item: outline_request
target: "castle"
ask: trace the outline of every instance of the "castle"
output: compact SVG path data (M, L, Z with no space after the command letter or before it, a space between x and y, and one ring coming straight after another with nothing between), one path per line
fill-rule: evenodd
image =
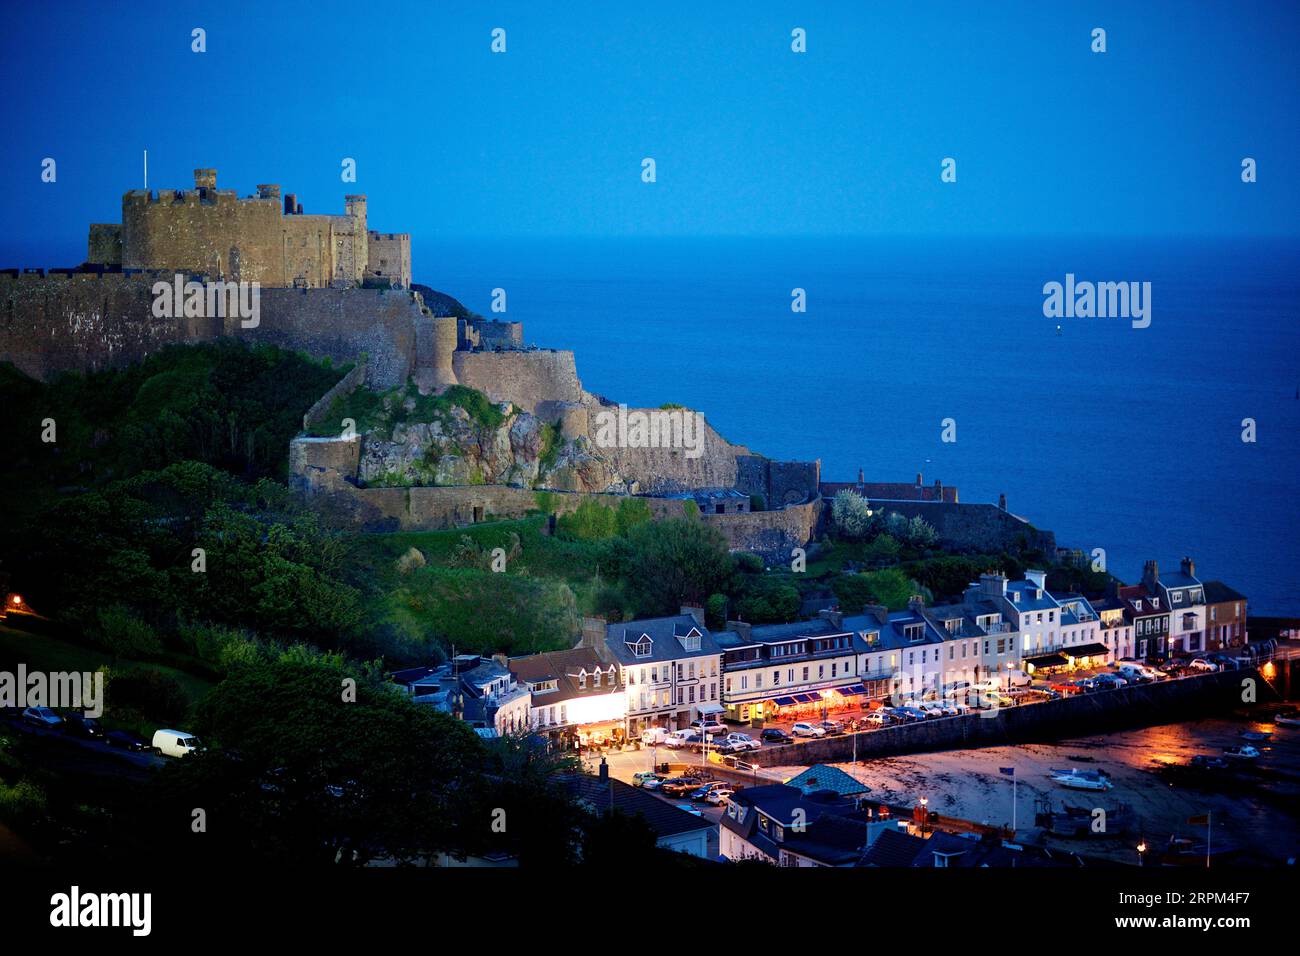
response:
M561 492L563 510L589 495L644 495L657 515L681 514L685 498L694 498L703 519L717 526L732 547L780 558L814 538L827 498L841 486L821 484L820 462L774 461L726 440L700 417L702 454L624 443L609 448L597 440L596 422L612 413L663 415L663 409L627 409L582 388L572 351L524 347L521 324L474 316L449 297L413 282L410 235L369 230L365 195L347 195L342 215L306 214L296 196L266 183L245 199L217 187L216 169L200 168L192 190L129 191L122 198L122 223L90 225L86 262L74 268L0 269L0 357L34 378L129 365L164 347L228 337L281 346L354 367L306 416L304 427L335 399L358 387L391 393L412 383L425 396L458 385L476 390L509 413L472 469L447 467L432 480L385 487L368 478L392 461L404 466L427 453L427 437L300 437L291 444L290 461L295 486L323 505L337 504L352 527L440 528L534 509L533 489ZM260 319L250 327L236 315L154 316L154 285L182 274L187 281L255 282L260 292ZM955 490L938 487L933 501L896 501L893 508L919 507L952 542L1009 540L1025 533L1028 524L999 508L957 505ZM542 476L537 469L544 428L560 445L561 466ZM971 508L988 510L972 531Z
M319 288L368 282L406 289L412 284L410 234L370 231L367 225L367 201L365 195L346 195L343 215L307 214L293 193L282 195L279 184L258 184L255 195L240 199L233 190L218 190L216 169L195 169L193 190L127 191L122 200L122 224L92 224L89 231L87 265L128 269L181 271L235 281L255 282L266 288L283 287Z

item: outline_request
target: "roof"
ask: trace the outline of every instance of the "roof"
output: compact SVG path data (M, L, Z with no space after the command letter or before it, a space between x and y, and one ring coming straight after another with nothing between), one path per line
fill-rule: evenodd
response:
M603 816L611 807L629 815L642 817L659 838L705 829L711 829L713 825L705 818L695 816L652 794L612 778L604 781L592 774L559 775L556 780L571 796L588 804Z
M787 781L787 785L797 787L805 793L816 791L833 791L843 796L852 796L869 792L871 788L837 767L821 764L817 764Z
M731 798L731 805L721 819L721 825L730 830L774 860L778 859L783 849L831 866L847 865L856 862L862 854L867 831L865 819L855 819L857 808L854 802L826 792L807 794L788 784L772 784L737 791ZM782 825L782 839L778 840L770 833L764 833L758 824L760 814ZM797 818L804 823L799 829L793 826ZM738 812L737 817L731 817L733 806ZM745 819L738 819L742 811Z
M615 666L601 661L593 649L586 647L578 647L569 650L546 652L510 659L509 668L521 681L531 684L553 680L558 683L555 691L533 691L533 704L544 706L576 698L602 696L617 690L621 692L621 686L616 683L611 685L604 678L599 687L588 681L585 688L579 685L578 674L585 670L589 675L598 669L607 677L609 670Z
M606 625L606 645L611 655L621 664L626 666L669 661L721 654L721 649L708 628L701 625L689 613L664 617L643 619ZM636 656L628 642L636 643L643 634L650 638L650 653L646 656ZM687 651L679 639L693 632L700 635L700 649Z
M1102 656L1110 653L1110 649L1105 644L1096 642L1079 645L1068 645L1061 648L1061 652L1071 657L1081 657Z
M1206 604L1212 604L1245 601L1246 597L1222 582L1217 580L1203 582L1204 592L1204 600Z
M1018 611L1036 611L1054 609L1058 607L1056 600L1044 589L1040 589L1034 582L1022 580L1008 583L1007 588L1008 599ZM1019 596L1018 600L1011 598L1012 593Z
M881 831L862 859L861 865L872 867L910 867L927 841L923 838L911 835L900 830L886 829Z

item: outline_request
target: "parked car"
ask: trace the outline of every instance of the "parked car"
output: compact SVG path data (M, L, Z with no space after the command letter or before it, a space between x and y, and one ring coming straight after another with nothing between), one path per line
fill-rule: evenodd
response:
M756 750L761 749L761 743L755 740L747 734L737 732L727 733L727 735L724 740L731 745L734 751L751 750Z
M688 797L693 801L704 801L710 792L728 787L727 783L720 781L713 781L703 784L691 792Z
M964 703L960 701L952 699L946 699L940 702L940 703L946 715L955 716L963 714L969 711L969 707Z
M908 721L922 721L928 719L931 715L915 706L905 706L897 708L897 712L904 716Z
M180 757L199 752L205 749L198 737L183 731L160 729L154 733L152 748L160 754L167 756Z
M1155 680L1154 674L1149 669L1142 665L1127 663L1121 665L1117 670L1118 674L1131 683L1149 683Z
M792 735L786 731L780 728L766 728L761 731L760 737L762 741L768 743L783 744L790 743L793 739Z
M1098 690L1116 689L1127 685L1128 681L1120 675L1112 673L1101 673L1092 678L1094 683Z
M702 781L692 777L682 777L680 778L670 778L662 781L659 787L660 792L669 797L680 798L692 792L699 787Z
M62 728L67 735L86 739L103 740L105 736L105 731L96 719L76 714L66 717Z
M693 731L687 730L680 730L669 733L664 739L664 745L671 749L679 749L687 746L688 738L694 736Z
M843 726L838 722L831 720L824 720L816 725L822 728L826 736L842 735L845 732Z
M145 739L130 731L124 730L109 730L105 736L105 742L114 747L132 752L143 752L150 749L149 744Z
M916 705L919 710L924 714L926 718L939 718L945 716L944 710L939 702L935 701L925 701Z
M1216 672L1220 670L1220 666L1204 658L1196 658L1187 663L1186 667L1191 671L1196 672Z
M697 732L712 735L719 735L727 733L726 725L717 720L697 720L691 722L690 727Z
M633 774L632 782L634 786L645 787L651 782L661 782L664 778L658 774L652 771L641 771Z
M736 791L730 788L720 788L710 792L705 798L705 802L711 805L721 806L725 806Z
M878 710L869 713L864 716L863 721L866 725L876 727L883 727L889 723L892 719L882 710Z
M22 711L22 718L24 722L37 726L52 729L58 728L65 721L55 711L47 707L29 707Z
M826 732L824 728L817 724L802 721L794 724L791 729L794 737L821 737L825 736Z

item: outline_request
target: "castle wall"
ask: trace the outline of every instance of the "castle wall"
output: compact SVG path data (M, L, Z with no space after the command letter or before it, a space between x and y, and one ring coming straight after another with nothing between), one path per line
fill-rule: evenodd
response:
M509 401L532 414L542 401L579 402L583 396L576 370L573 351L537 350L508 352L454 352L454 369L456 380L461 384L482 391L494 402Z
M821 515L821 499L814 500L773 511L747 512L703 516L704 520L722 532L731 549L753 552L761 555L770 562L788 564L792 558L792 549L802 547L812 540Z
M127 366L170 344L208 341L223 335L254 342L266 342L343 362L355 362L361 352L368 353L369 383L379 391L404 384L414 366L417 323L428 322L412 294L389 290L263 288L260 292L260 324L257 328L243 329L240 317L159 319L152 316L152 284L169 274L82 273L41 275L0 273L0 353L29 375L42 380L60 372Z
M820 471L820 462L775 461L761 456L747 456L737 459L736 489L746 494L761 495L767 508L779 508L786 505L807 501L819 495Z
M358 361L349 372L332 387L303 415L303 430L308 429L328 412L336 399L350 395L357 388L365 384L367 376L367 366L365 361Z
M120 266L122 262L122 228L120 224L91 224L88 239L87 263L99 265L111 265Z
M412 282L411 249L410 234L384 233L369 231L368 236L368 260L364 278L389 279L394 287L409 288Z

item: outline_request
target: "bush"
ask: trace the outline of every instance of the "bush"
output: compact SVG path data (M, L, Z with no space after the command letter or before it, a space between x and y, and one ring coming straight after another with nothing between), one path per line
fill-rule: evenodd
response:
M562 536L574 540L601 540L615 536L618 532L618 517L614 509L606 506L595 498L584 498L574 512L560 516L557 522L557 529Z
M832 502L832 519L839 535L848 540L863 540L871 533L873 526L873 513L866 499L851 490L845 489L837 493Z
M142 658L162 653L162 644L153 627L138 618L122 605L115 605L100 610L98 615L99 637L102 644L117 658Z

